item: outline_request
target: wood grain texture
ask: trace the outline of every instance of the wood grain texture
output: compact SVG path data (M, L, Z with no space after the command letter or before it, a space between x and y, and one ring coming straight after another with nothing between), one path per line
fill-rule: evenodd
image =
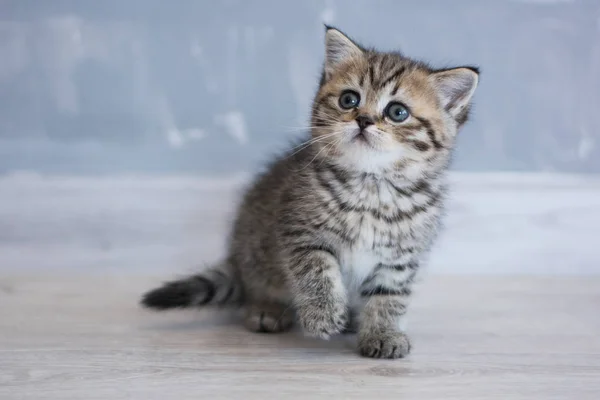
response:
M139 294L160 280L136 276L0 276L0 399L238 399L296 398L386 399L600 399L600 278L486 277L430 277L420 286L412 309L409 329L414 343L413 353L405 360L368 360L356 355L353 335L324 341L305 338L298 332L275 336L249 333L240 326L235 316L207 311L155 314L139 309L137 303Z

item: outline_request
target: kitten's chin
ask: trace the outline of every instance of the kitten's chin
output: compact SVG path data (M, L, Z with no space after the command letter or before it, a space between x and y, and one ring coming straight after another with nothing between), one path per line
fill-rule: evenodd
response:
M402 155L395 152L378 150L370 143L363 139L356 139L339 151L335 161L339 165L345 169L353 171L377 174L392 170Z

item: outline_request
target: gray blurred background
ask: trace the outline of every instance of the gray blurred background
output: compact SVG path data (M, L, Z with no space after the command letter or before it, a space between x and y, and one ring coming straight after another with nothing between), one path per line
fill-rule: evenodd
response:
M331 23L365 44L387 49L400 49L408 55L428 60L437 65L476 64L483 69L474 118L462 134L454 168L472 171L507 170L583 172L600 172L600 111L600 1L431 0L419 1L376 0L236 0L214 1L190 0L170 2L159 0L5 0L0 3L0 172L23 170L65 174L168 173L221 174L256 168L269 153L279 149L307 123L309 106L319 76L323 50L323 22Z
M229 226L243 183L275 152L280 150L306 126L323 59L323 22L334 25L367 46L397 50L440 66L472 64L481 66L482 77L473 117L461 134L456 156L446 229L430 260L434 271L487 273L600 274L600 249L595 242L600 235L600 41L600 0L419 0L221 0L0 0L0 270L67 269L110 271L178 270L218 259L223 255Z

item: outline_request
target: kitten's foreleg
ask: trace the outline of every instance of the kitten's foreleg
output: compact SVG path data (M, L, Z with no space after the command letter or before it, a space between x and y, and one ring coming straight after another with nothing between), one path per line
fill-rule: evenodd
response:
M379 271L380 275L371 280L369 285L363 288L361 295L366 302L362 311L358 337L359 352L364 356L378 358L401 358L409 353L411 347L409 339L405 332L405 316L410 298L413 273L407 272L413 270L414 266L403 268L399 266L395 266L384 271Z
M318 248L296 248L292 253L289 264L289 280L299 321L305 332L309 335L324 338L328 338L343 331L347 325L348 319L348 303L346 290L343 284L339 263L334 255L329 250Z

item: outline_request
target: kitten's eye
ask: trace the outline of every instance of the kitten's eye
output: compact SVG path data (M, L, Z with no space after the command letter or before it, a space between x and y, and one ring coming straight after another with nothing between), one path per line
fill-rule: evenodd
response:
M390 102L386 108L384 114L392 121L398 123L405 121L410 115L408 110L403 104L396 102Z
M342 109L346 109L346 110L350 109L355 108L357 107L360 101L360 96L357 92L349 90L347 90L342 93L339 99L339 105Z

